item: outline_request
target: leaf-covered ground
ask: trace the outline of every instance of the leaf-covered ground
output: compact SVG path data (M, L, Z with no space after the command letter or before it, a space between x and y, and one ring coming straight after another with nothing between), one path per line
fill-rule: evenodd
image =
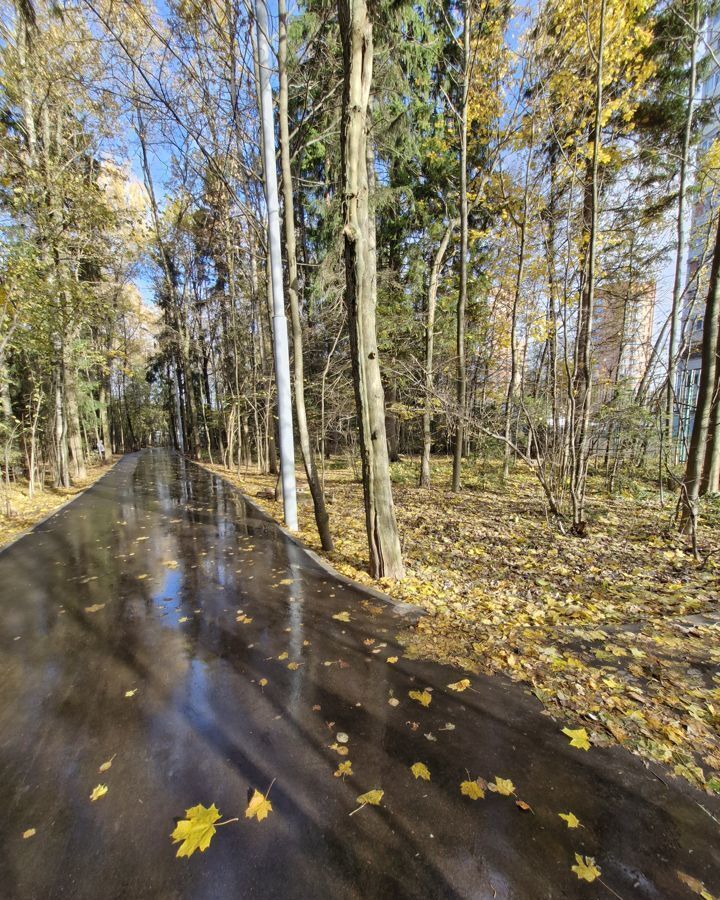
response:
M68 489L55 488L47 484L43 491L37 489L33 498L28 498L28 486L25 480L14 481L9 484L3 482L0 486L0 548L90 486L108 470L108 464L88 466L86 478L75 479L72 487Z
M517 471L505 488L493 477L467 464L462 495L448 492L449 468L445 461L434 462L434 486L426 491L415 486L417 466L413 460L393 466L396 505L408 575L401 583L375 583L399 600L423 606L428 612L403 639L407 654L456 664L469 671L500 672L528 684L550 713L570 725L586 726L595 745L617 742L711 792L720 792L720 507L712 505L699 537L705 560L698 564L669 525L670 507L661 508L656 494L636 488L633 495L592 498L590 535L583 539L562 535L547 522L541 496L531 476ZM335 461L325 474L336 551L325 555L339 571L363 583L374 584L368 575L361 487L349 465ZM274 488L276 478L247 472L240 477L214 466L274 516L281 519L281 504L262 495ZM300 503L301 538L316 551L320 550L308 495ZM654 769L660 780L668 774Z

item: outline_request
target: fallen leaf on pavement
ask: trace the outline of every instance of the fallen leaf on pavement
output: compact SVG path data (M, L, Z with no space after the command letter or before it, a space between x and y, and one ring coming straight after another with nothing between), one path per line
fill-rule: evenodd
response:
M113 761L117 754L114 754L110 759L104 762L99 766L98 771L99 773L103 773L111 768Z
M421 691L409 691L409 697L414 700L421 704L423 707L427 708L430 704L432 700L432 696L427 690Z
M600 876L601 870L595 864L594 858L590 857L584 857L576 852L575 859L577 864L571 867L571 870L576 873L578 879L591 882Z
M92 791L90 795L90 800L94 802L103 796L108 793L108 787L104 784L98 784Z
M485 792L478 782L479 781L466 780L461 783L460 788L461 794L468 797L473 800L482 799L485 797Z
M491 791L498 793L504 796L509 796L513 794L515 790L515 787L512 781L508 779L503 779L496 776L494 783L490 783L488 786Z
M261 792L255 789L245 813L245 817L250 819L255 818L260 821L267 817L272 810L272 804Z
M580 820L572 813L570 812L565 814L562 813L558 814L560 818L564 820L567 824L568 828L576 828L580 826Z
M220 819L221 815L214 804L208 808L200 804L186 810L186 818L179 820L171 836L173 843L182 843L175 856L180 857L190 857L196 850L205 851L216 831L215 823Z

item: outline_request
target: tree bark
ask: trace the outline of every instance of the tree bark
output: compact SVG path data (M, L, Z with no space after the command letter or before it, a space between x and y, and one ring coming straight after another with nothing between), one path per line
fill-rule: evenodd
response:
M718 368L720 314L720 216L718 218L712 264L703 327L701 373L693 427L680 500L680 530L687 534L694 530L697 517L702 475L710 426L713 401L713 393L716 383Z
M288 298L290 307L293 349L294 389L297 422L303 462L313 503L316 523L323 550L332 551L333 543L323 489L317 471L308 426L305 399L303 337L298 298L298 281L297 260L288 114L287 35L287 14L285 0L278 0L279 28L279 115L285 239L288 270Z
M573 532L582 536L586 531L585 502L589 448L590 417L592 397L592 372L590 355L595 296L599 188L598 179L602 124L606 0L601 1L597 56L594 122L591 147L592 153L585 186L584 217L584 226L587 236L587 250L581 279L578 332L573 390L573 465L571 483L571 493L573 516Z
M433 260L428 287L425 333L425 400L423 416L423 444L419 482L420 487L429 488L431 483L431 465L430 461L432 440L432 404L434 384L434 374L433 376L435 324L439 275L452 234L457 224L457 220L450 220L446 228Z
M678 202L676 224L676 249L670 323L670 333L668 349L668 367L664 430L668 449L675 447L673 435L678 347L680 335L682 284L682 277L687 239L685 223L686 214L687 176L690 159L690 151L692 139L697 88L697 54L700 29L699 12L699 0L695 0L693 7L693 18L691 28L690 69L689 68L685 124L679 174Z
M459 492L461 488L461 468L464 438L464 419L466 403L467 383L465 344L465 322L467 299L468 243L467 155L467 130L470 69L470 31L471 25L470 0L465 0L463 22L463 77L462 100L460 115L460 246L460 281L456 316L457 392L457 421L455 435L452 482L452 491Z
M712 406L706 452L703 468L703 473L700 491L701 496L720 493L720 361L716 364L715 381L712 400ZM720 350L720 332L717 339Z
M377 346L376 323L376 275L375 236L369 197L369 166L373 165L368 139L368 108L372 77L373 55L372 28L365 0L337 0L343 55L344 76L341 127L341 181L346 279L345 300L347 309L357 416L358 420L365 509L371 575L376 578L402 578L404 569L392 495L384 414L384 400Z

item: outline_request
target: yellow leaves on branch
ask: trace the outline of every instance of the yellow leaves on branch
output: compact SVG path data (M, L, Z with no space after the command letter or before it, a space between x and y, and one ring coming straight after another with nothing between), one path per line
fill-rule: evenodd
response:
M427 767L424 763L420 762L415 762L411 767L412 773L416 779L422 779L430 782L431 775Z
M409 697L414 700L421 704L425 708L429 707L432 700L432 696L429 691L425 690L421 692L419 691L409 691Z
M190 857L196 850L205 851L216 831L215 825L222 816L214 804L207 808L199 804L186 810L186 818L180 820L171 835L173 843L182 843L175 856L179 857Z
M571 746L588 751L591 745L585 728L573 729L566 728L562 728L562 733L569 737Z
M591 857L584 857L577 853L575 855L576 864L570 868L577 875L578 879L591 882L598 878L601 874L601 870L595 865L595 859Z

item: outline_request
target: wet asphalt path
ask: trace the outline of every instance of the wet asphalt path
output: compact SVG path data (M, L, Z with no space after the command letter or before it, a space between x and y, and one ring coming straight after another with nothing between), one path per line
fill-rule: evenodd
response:
M604 883L623 899L696 897L676 873L701 880L714 896L720 887L720 804L663 774L666 784L621 749L577 751L522 687L498 678L471 677L474 690L456 694L445 686L464 676L451 668L405 660L393 637L406 624L394 610L331 578L221 480L165 451L128 455L91 490L0 555L0 898L11 900L149 898L203 900L254 898L612 898L604 884L580 882L571 870L576 852L595 857ZM225 818L239 816L241 821L219 828L207 852L178 860L169 835L187 807L215 803ZM511 797L488 792L480 801L461 796L459 784L468 777L508 778L532 811L522 811ZM250 789L268 790L274 811L262 823L243 818ZM384 790L382 805L353 812L358 795L375 787ZM424 710L407 692L432 688L432 703ZM431 782L416 780L409 769L417 761L429 767ZM349 737L345 758L330 747L341 731ZM573 811L584 827L571 831L560 816ZM347 759L354 774L343 779L332 774ZM109 792L95 803L88 795L101 782ZM112 767L100 776L98 766L112 757ZM350 622L331 618L347 610Z

